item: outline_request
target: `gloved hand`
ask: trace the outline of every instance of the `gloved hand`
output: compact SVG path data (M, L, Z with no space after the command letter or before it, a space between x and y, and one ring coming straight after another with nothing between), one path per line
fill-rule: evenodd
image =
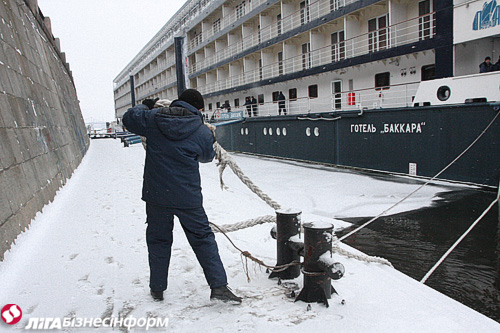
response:
M215 132L216 128L217 127L209 123L205 123L206 126L213 132Z
M145 99L142 103L142 104L147 106L150 110L154 108L155 103L160 99L158 98L154 98L156 99Z
M213 140L214 144L216 142L216 138L215 134L216 126L213 125L208 123L204 123L211 131L212 132Z

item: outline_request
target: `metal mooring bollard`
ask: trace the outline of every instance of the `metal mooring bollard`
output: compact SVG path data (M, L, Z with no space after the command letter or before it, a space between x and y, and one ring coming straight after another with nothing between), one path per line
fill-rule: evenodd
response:
M304 262L303 266L304 282L304 286L302 290L295 300L296 301L300 300L308 303L315 302L319 302L324 303L327 308L329 306L328 301L331 297L332 293L336 292L331 283L331 279L340 279L343 275L345 270L343 265L335 261L331 258L332 248L332 240L333 224L324 222L304 223Z
M300 217L301 211L295 210L282 210L276 211L277 217L275 235L273 235L274 229L270 232L277 241L277 262L276 266L288 264L294 261L300 262L299 250L294 242L290 238L299 238L300 232ZM293 279L300 275L300 267L296 264L295 266L291 266L282 271L273 271L268 278Z

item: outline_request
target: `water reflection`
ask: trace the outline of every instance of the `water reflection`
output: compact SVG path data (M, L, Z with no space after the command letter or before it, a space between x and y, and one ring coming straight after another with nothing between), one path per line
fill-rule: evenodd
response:
M391 261L395 268L419 281L459 237L460 237L495 198L496 193L470 190L443 193L439 194L440 199L431 207L381 218L356 234L346 239L345 243L371 255L382 256ZM498 207L496 205L476 226L427 281L427 285L493 319L500 322L500 223ZM357 225L366 222L370 217L344 219ZM347 229L339 233L340 237L353 229Z

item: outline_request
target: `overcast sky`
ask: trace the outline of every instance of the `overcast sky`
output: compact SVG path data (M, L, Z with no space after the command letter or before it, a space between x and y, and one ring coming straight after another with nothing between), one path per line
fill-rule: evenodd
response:
M85 121L109 121L114 119L113 80L120 72L159 30L178 9L184 4L185 0L38 0L38 4L44 15L51 18L53 36L61 39L61 47L71 68L75 82L80 105Z

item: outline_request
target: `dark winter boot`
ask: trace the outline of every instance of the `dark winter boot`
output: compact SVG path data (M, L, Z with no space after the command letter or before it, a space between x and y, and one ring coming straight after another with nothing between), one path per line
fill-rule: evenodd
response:
M242 302L242 298L235 295L232 292L227 286L223 286L221 287L215 288L211 290L211 294L210 299L213 300L219 300L225 302L227 302L233 304L239 304Z
M162 301L164 300L163 295L163 291L155 291L151 290L151 295L155 301Z

